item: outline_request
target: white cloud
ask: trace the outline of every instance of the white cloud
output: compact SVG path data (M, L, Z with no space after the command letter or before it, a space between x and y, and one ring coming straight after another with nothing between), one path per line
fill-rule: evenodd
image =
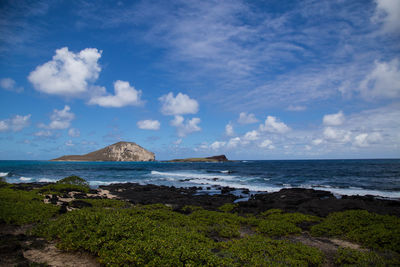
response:
M142 120L137 122L137 126L141 129L150 130L159 130L160 128L160 122L157 120Z
M185 122L184 118L182 116L178 115L177 114L171 122L171 125L177 128L177 132L179 137L185 137L185 136L194 132L200 131L201 129L198 125L200 122L200 118L193 118Z
M177 139L177 140L173 142L176 146L178 146L182 143L183 139L181 138Z
M98 63L102 52L94 48L86 48L77 53L69 51L67 47L65 47L57 50L51 61L45 63L36 67L36 69L29 74L28 79L33 85L35 89L41 92L49 94L65 96L78 96L88 91L88 87L89 83L94 81L98 78L101 68Z
M312 144L315 145L319 145L323 143L323 139L317 138L319 139L316 139L312 140Z
M241 142L241 138L239 137L235 137L233 138L232 138L228 141L227 146L229 148L233 148L237 147L240 143Z
M65 145L68 146L74 146L75 144L71 141L73 140L67 140L69 141L65 142Z
M276 117L272 116L267 116L267 118L265 121L265 123L260 125L260 131L275 133L285 133L289 131L290 129L285 123L281 122L278 121Z
M137 90L132 86L130 86L129 82L118 80L114 82L114 87L115 95L100 95L94 96L89 100L88 104L96 104L103 107L122 107L130 105L135 106L141 105L142 103L141 99L140 99L142 92Z
M307 109L307 107L306 106L296 105L289 105L287 108L288 111L303 111Z
M158 100L162 103L161 112L165 115L176 115L191 114L195 114L198 112L199 106L197 101L193 99L191 99L188 95L180 93L178 93L175 98L172 92L171 92L166 95L161 96Z
M400 63L398 57L388 62L383 62L375 61L375 65L373 70L369 73L361 83L359 89L361 93L364 98L372 100L376 98L396 98L400 97Z
M71 108L67 105L66 104L62 110L60 110L54 109L53 112L50 117L51 121L49 125L48 125L41 123L37 127L42 128L53 130L58 130L70 128L71 122L75 117L74 113L70 112Z
M13 91L17 92L18 93L22 92L24 89L23 87L18 87L17 88L16 83L13 79L9 78L4 78L0 80L0 87L1 87L6 90Z
M244 140L247 141L254 141L259 139L259 135L258 131L254 130L252 131L250 131L246 133L243 137Z
M326 140L327 140L340 143L345 143L350 141L350 132L346 130L339 129L331 127L326 127L323 132L323 134Z
M242 112L239 114L238 123L243 124L250 124L258 122L258 120L253 113L247 114L246 112Z
M381 141L382 139L382 137L380 133L363 133L354 137L354 145L360 147L367 147L371 144L375 144Z
M260 144L259 145L260 148L267 148L272 149L275 147L271 144L273 143L271 140L267 139L265 140Z
M49 130L43 130L39 131L33 134L36 136L39 137L49 137L53 135L53 133Z
M218 141L214 141L216 142L213 142L210 146L211 149L216 150L217 150L225 146L226 142Z
M71 137L79 137L80 135L80 131L78 129L74 128L70 128L68 131L68 135Z
M400 1L396 0L375 0L375 1L377 5L377 12L374 18L375 19L382 20L384 24L384 30L388 32L393 32L399 34L400 30Z
M339 112L334 114L330 114L324 115L323 120L323 124L329 126L337 126L342 125L345 119L344 115L342 111Z
M22 129L27 127L30 123L30 119L31 115L29 114L25 116L17 115L14 116L14 117L0 121L0 132L10 130L16 132L21 131Z
M228 123L225 127L225 134L228 136L232 136L234 135L234 131L232 123Z

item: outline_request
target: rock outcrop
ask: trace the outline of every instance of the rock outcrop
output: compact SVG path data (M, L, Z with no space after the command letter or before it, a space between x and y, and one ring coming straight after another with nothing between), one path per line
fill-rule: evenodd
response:
M132 142L119 142L96 151L83 155L69 155L60 157L52 160L53 161L155 161L155 154Z
M226 157L225 155L219 155L217 156L208 157L202 158L193 158L177 159L166 161L169 162L225 162L229 161Z

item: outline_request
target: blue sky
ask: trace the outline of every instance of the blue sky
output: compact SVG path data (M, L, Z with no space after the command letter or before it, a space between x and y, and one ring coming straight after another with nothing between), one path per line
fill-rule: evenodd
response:
M83 154L119 141L133 141L156 153L157 159L224 154L233 159L378 158L400 158L400 0L352 1L327 0L311 1L190 1L1 1L0 9L0 159L48 159L67 154Z

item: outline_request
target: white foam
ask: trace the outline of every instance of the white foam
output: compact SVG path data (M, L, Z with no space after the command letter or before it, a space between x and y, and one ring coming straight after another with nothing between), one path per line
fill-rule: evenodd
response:
M378 196L388 198L400 198L400 192L392 191L386 191L372 190L357 188L335 188L317 187L313 187L313 189L320 190L328 191L334 193L334 194L345 195L358 195L362 196L369 195Z
M32 180L32 178L26 177L20 177L19 180L24 181L28 181Z
M217 175L209 174L193 173L187 172L189 173L179 172L167 172L151 171L151 175L164 176L169 176L169 178L171 178L175 177L179 179L183 178L192 179L207 179L214 180L215 178L225 180L231 180L237 178L237 176L229 175Z
M0 172L0 177L4 177L8 175L10 173L8 172Z
M119 183L129 183L129 181L89 181L89 184L94 186L101 185L107 185Z
M222 173L226 173L227 174L231 172L230 170L223 170L219 172Z

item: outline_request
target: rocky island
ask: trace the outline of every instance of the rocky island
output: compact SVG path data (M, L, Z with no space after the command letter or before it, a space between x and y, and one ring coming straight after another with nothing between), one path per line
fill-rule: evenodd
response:
M167 161L168 162L225 162L229 161L225 155L219 155L217 156L208 157L202 158L191 158L179 159L175 159Z
M117 142L117 143L110 145L106 147L84 155L68 155L53 159L50 161L155 161L155 154L147 150L133 142Z

